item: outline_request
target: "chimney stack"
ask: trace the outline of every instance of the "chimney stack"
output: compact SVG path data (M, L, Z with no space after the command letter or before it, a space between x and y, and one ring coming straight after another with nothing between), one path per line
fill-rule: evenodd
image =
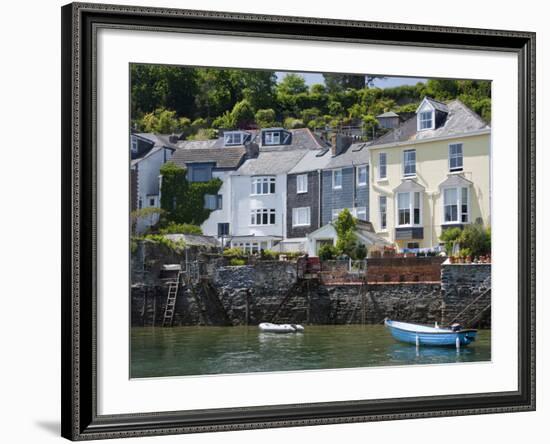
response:
M352 137L340 134L332 134L331 139L331 145L332 156L336 156L344 152L348 149L352 142Z
M257 157L259 153L259 146L257 143L251 142L247 142L249 143L245 143L246 155L248 159Z

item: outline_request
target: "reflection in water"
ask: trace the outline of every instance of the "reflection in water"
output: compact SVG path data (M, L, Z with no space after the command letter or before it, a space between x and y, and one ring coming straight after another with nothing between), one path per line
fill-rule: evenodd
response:
M479 331L476 342L457 351L454 347L421 347L417 350L415 346L396 342L384 326L379 325L355 326L307 326L303 334L260 333L256 327L209 327L131 328L131 374L132 378L232 373L279 371L400 365L490 361L490 330Z

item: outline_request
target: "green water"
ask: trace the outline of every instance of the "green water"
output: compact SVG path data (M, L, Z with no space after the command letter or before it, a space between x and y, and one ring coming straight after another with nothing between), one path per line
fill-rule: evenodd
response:
M480 330L476 341L458 352L452 347L420 347L418 354L415 346L396 342L384 326L379 325L353 326L307 326L304 334L286 334L260 333L257 327L185 327L163 328L134 327L131 331L131 378L278 371L400 365L490 361L490 330Z

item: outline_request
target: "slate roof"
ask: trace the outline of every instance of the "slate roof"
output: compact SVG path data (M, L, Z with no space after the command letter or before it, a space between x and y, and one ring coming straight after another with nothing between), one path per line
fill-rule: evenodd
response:
M287 172L290 174L294 174L317 170L326 168L331 159L331 150L327 148L326 149L316 150L308 150L305 154L292 169Z
M369 163L369 152L368 147L370 146L370 142L361 142L350 145L346 151L336 156L332 157L332 154L329 162L327 163L326 168L329 169L338 168L355 165L364 165Z
M450 174L439 186L440 188L447 187L467 187L473 185L473 182L472 182L464 177L463 175L459 174Z
M407 192L418 191L423 192L425 189L425 187L421 185L417 182L415 180L409 179L405 179L401 184L394 189L394 193L401 192Z
M449 111L448 105L444 103L436 100L426 96L425 101L429 102L436 110L446 113L450 112Z
M189 163L206 163L210 162L215 163L215 168L236 169L242 162L246 153L246 149L240 145L236 147L214 148L180 148L175 151L171 160L177 165L184 167Z
M399 117L399 115L394 112L388 111L390 112L385 112L381 114L376 116L378 118L386 118L395 117Z
M155 145L154 147L145 153L142 157L136 158L131 160L131 166L133 166L150 157L157 153L157 152L161 151L165 149L169 149L173 151L174 151L174 148L167 147L162 145Z
M290 150L278 150L260 151L259 155L255 158L246 160L240 168L236 171L236 175L282 174L286 173L292 169L302 158L308 151L303 149L292 149Z
M441 137L460 135L479 130L490 129L490 126L459 100L454 100L444 105L448 110L448 114L443 125L433 130L429 130L417 131L417 117L416 115L407 120L391 131L372 142L371 147L382 145L402 142L422 140ZM432 104L441 102L430 101Z
M178 146L170 141L170 136L172 135L166 134L144 133L135 133L131 134L146 140L151 142L155 145L161 145L166 147L175 149Z

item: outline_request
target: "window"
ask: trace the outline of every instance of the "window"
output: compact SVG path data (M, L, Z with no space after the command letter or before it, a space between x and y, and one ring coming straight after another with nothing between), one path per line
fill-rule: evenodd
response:
M458 143L454 144L449 144L449 169L451 172L456 171L463 171L463 147L462 143Z
M229 223L218 223L218 236L228 236L229 234Z
M361 166L357 168L357 186L366 186L367 184L367 167L365 166Z
M222 209L222 195L218 195L206 194L204 196L204 207L205 209L214 210Z
M206 182L212 179L212 170L210 166L203 166L193 165L190 169L190 174L191 182Z
M274 225L276 221L275 214L275 209L253 209L251 212L251 225Z
M275 132L265 132L265 136L264 141L265 145L280 145L281 133L278 131Z
M408 243L407 244L407 249L419 249L419 242L410 242Z
M398 215L397 219L400 226L407 225L421 225L421 192L406 192L397 194Z
M297 185L297 193L307 193L308 191L308 175L306 174L296 175Z
M310 226L310 207L302 207L300 208L293 208L292 213L292 226Z
M153 197L149 197L149 207L155 207L156 205L156 199Z
M419 118L418 126L418 130L420 130L433 129L434 125L433 124L433 111L429 110L431 111L424 111L419 113L418 120Z
M252 254L257 253L260 251L260 243L256 242L232 242L231 246L234 248L240 248L242 249L244 253Z
M385 153L379 153L379 164L378 179L382 180L387 178L387 154Z
M356 207L358 208L354 208L352 212L353 216L357 218L358 219L365 221L367 220L367 216L366 207Z
M275 194L275 185L276 177L253 177L252 180L251 195L256 195Z
M385 196L379 196L379 204L380 224L380 228L383 230L387 229L387 197Z
M241 145L243 144L244 134L243 132L226 132L224 135L224 145L226 146L237 145Z
M333 188L336 189L341 189L342 187L342 170L340 169L336 170L333 170Z
M403 153L403 174L405 177L412 176L416 176L416 150L405 150Z
M462 187L460 188L450 188L444 189L443 194L444 216L444 223L469 223L469 192L467 187Z
M138 141L136 137L135 136L131 136L131 152L133 153L137 153L138 151Z

